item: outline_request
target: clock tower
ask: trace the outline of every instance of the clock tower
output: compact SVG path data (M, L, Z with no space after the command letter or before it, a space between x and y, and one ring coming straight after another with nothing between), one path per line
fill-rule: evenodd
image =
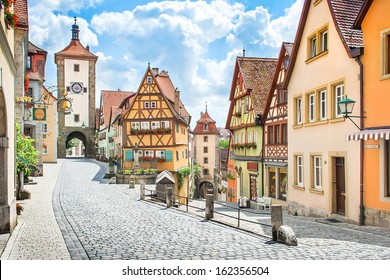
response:
M84 146L84 153L86 157L95 157L95 143L94 139L95 133L95 102L96 64L98 57L90 52L88 45L86 48L80 43L79 36L79 28L75 17L75 21L72 27L72 37L71 41L67 47L61 51L55 54L55 62L57 66L57 75L58 101L65 97L71 101L72 106L69 112L58 111L58 158L66 158L66 146L69 141L76 138L83 142Z

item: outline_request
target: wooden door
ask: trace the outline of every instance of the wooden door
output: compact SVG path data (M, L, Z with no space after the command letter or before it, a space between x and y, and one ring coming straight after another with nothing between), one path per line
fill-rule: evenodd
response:
M336 209L338 214L345 215L345 169L344 158L340 157L335 158L336 181L335 179L336 189Z

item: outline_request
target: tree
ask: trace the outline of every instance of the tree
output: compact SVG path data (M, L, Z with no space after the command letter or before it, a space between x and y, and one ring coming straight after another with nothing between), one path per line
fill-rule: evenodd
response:
M220 140L219 143L219 148L222 148L220 149L225 148L229 148L229 140Z

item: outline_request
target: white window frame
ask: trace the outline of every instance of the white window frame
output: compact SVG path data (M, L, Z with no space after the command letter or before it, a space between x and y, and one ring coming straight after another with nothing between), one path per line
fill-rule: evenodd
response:
M141 129L144 130L150 130L150 123L148 122L141 122Z
M326 90L322 90L319 92L320 106L320 119L322 120L326 120L327 118L327 101Z
M302 124L303 119L302 118L302 113L303 115L302 108L303 102L302 97L296 99L296 123L298 124Z
M151 124L151 129L156 129L160 128L160 122L158 121L152 121Z
M147 79L147 84L152 84L152 77L148 76Z
M149 109L150 107L150 103L148 102L144 102L144 108Z
M338 105L338 102L344 98L344 84L340 84L335 86L334 87L334 102L335 118L339 118L343 117L343 113L342 115Z
M328 30L324 30L326 31L321 32L321 52L323 52L327 50L328 50Z
M303 176L303 156L301 155L297 155L296 158L296 184L299 186L303 186L303 181L304 183Z
M253 134L253 142L256 143L257 143L257 131L254 131Z
M311 54L310 58L315 57L317 54L317 37L314 37L310 39L310 56Z
M156 108L156 103L157 105L156 101L152 101L151 104L151 108Z
M309 122L314 122L316 121L316 117L315 106L316 108L315 101L315 94L313 93L308 96L308 110Z
M132 122L131 124L131 128L134 129L135 129L139 130L140 128L140 122Z
M165 129L169 129L170 127L170 121L161 121L161 127Z
M154 157L154 150L145 150L144 152L144 156L147 157L155 158Z
M316 189L322 189L322 157L320 156L313 156L313 187Z
M247 132L247 143L252 143L252 132Z

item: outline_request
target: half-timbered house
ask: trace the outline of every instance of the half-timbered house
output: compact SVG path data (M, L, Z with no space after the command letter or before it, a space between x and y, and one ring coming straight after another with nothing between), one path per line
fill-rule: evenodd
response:
M238 57L236 60L231 89L230 94L230 107L228 116L226 126L232 133L232 150L229 154L230 158L234 160L234 170L230 170L229 174L236 178L238 198L245 197L255 202L259 196L263 196L263 177L262 168L263 146L263 128L260 124L261 117L264 113L265 107L276 65L277 60L270 58L260 58Z
M283 42L279 55L275 73L273 79L270 92L263 117L265 133L264 146L264 167L265 174L264 179L265 195L279 200L286 201L287 189L287 160L288 156L287 151L287 91L282 88L289 62L293 44Z
M152 69L149 65L138 89L123 112L122 117L123 134L124 168L134 168L134 161L138 161L141 169L152 168L158 171L167 170L174 174L180 169L188 166L188 130L191 118L180 99L180 94L179 89L175 88L167 72L163 70L159 73L157 68Z

